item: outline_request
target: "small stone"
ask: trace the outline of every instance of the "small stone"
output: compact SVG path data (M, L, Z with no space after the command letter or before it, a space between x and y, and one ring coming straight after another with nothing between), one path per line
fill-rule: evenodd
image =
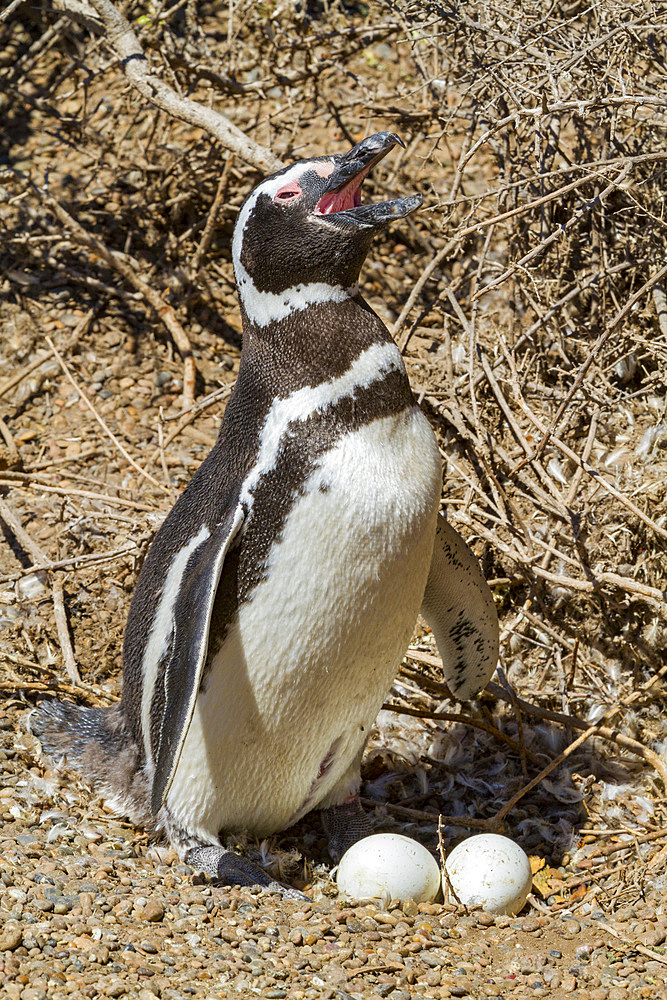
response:
M52 912L55 905L53 901L48 899L44 899L42 900L36 900L33 904L37 910L44 912Z
M118 998L127 992L127 985L122 981L118 980L114 980L104 990L105 995L114 998Z
M564 993L570 993L574 992L577 986L577 981L574 975L569 975L562 978L561 987Z
M26 846L34 844L38 842L37 838L32 834L21 834L17 835L15 839L22 845Z
M422 962L427 965L433 967L443 967L450 964L447 956L434 951L429 952L423 952L420 957Z
M483 910L478 916L478 923L483 927L489 927L494 925L495 921L494 915Z
M413 899L409 898L403 902L402 908L403 912L406 916L413 917L417 915L419 911L417 903Z
M61 315L60 319L62 323L71 328L76 328L82 320L82 317L83 316L68 312Z
M536 917L526 917L523 922L522 928L524 932L531 933L537 931L540 927L540 920Z
M23 933L20 927L16 926L5 925L0 932L0 952L9 951L13 951L21 945L23 937Z
M143 919L149 922L158 922L162 920L164 916L164 906L161 901L153 899L148 899L140 914Z
M27 987L22 991L21 996L22 1000L47 1000L47 994L42 990L37 988Z
M662 945L664 942L666 937L665 928L655 928L648 931L641 938L642 942L645 946L654 947Z

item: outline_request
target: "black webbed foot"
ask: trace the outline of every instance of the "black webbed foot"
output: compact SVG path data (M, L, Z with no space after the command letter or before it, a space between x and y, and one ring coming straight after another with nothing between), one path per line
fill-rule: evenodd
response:
M346 803L321 810L322 823L328 838L328 850L333 861L337 864L348 849L355 843L373 833L373 828L357 796Z
M252 862L220 846L203 846L189 849L184 858L186 863L221 885L259 886L268 891L280 893L284 898L309 899L306 895L293 887L285 886L273 879L260 867Z

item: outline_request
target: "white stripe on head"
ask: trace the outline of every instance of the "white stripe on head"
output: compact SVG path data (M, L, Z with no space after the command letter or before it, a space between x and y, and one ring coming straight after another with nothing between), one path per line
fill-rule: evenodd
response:
M302 310L313 304L330 301L341 302L349 298L355 289L346 289L339 285L331 285L325 282L316 282L296 285L279 293L258 290L241 261L242 247L245 229L259 197L264 193L272 199L280 189L292 181L299 180L306 171L313 170L321 176L328 176L334 168L327 170L327 161L300 161L286 171L261 183L243 205L235 226L232 244L233 265L240 299L250 322L261 328L272 322L284 319L293 312Z
M151 716L151 707L157 682L158 668L169 648L169 644L174 630L174 611L184 574L191 555L212 534L204 524L196 535L174 555L166 576L157 610L152 624L144 651L142 666L141 724L146 760L151 763L153 758L150 738Z
M281 443L290 423L296 421L304 421L315 413L335 404L344 397L353 395L354 391L381 380L388 372L405 370L399 348L392 342L374 344L361 353L344 374L313 387L308 386L294 392L285 399L276 399L270 408L261 431L259 451L251 472L244 482L240 498L249 511L253 501L252 493L260 478L274 468Z

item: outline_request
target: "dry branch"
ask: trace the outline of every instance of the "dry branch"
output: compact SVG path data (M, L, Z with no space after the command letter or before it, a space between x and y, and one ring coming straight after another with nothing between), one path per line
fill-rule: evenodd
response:
M216 138L222 146L263 172L272 172L281 167L281 161L266 148L247 136L222 114L195 101L180 95L151 71L150 65L137 37L130 24L120 11L108 0L88 0L104 26L108 40L129 82L150 102L171 116L203 129ZM61 0L63 10L69 9L69 0ZM74 13L80 13L80 4L72 7Z
M645 946L638 942L633 941L614 928L601 922L599 923L600 928L620 941L630 949L664 965L667 965L667 956Z
M41 190L40 195L45 203L78 241L98 254L131 285L137 289L153 309L168 330L184 360L183 399L184 408L190 406L194 399L194 390L196 374L195 364L189 339L177 317L173 308L164 301L160 294L139 276L136 262L129 263L117 252L109 250L99 238L91 234L76 220L53 198Z
M80 386L75 381L63 359L48 335L47 342L66 377L100 426L123 456L136 471L160 490L166 490L166 487L147 472L135 461L124 446L113 433L87 397Z
M605 201L615 189L622 185L632 170L633 163L628 161L602 192L575 212L566 222L560 225L551 233L517 261L513 263L497 278L487 283L474 294L473 301L487 294L504 282L517 271L525 267L551 246L559 240L588 213L599 205L603 205Z
M553 722L569 727L586 731L588 737L594 735L619 746L642 758L653 766L658 773L665 789L667 789L667 766L658 754L631 738L626 736L611 728L596 724L595 733L587 733L590 728L584 721L572 716L543 709L520 698L518 703L524 713L530 716ZM486 691L496 697L511 703L511 699L499 685L491 683L487 686ZM619 710L619 706L614 706L605 713L604 719Z
M103 494L88 490L83 490L72 487L59 487L47 482L37 474L25 474L4 472L0 481L0 486L10 486L15 487L19 485L31 488L37 491L49 492L62 496L77 496L105 503L113 506L126 507L136 510L147 512L154 512L157 508L153 505L127 498Z
M51 578L55 621L63 658L65 669L72 683L77 686L81 684L81 680L72 648L64 603L64 596L62 582L59 576L56 572ZM56 567L40 547L23 527L18 517L4 501L0 498L0 518L8 525L23 548L32 555L35 560L37 568L53 571Z

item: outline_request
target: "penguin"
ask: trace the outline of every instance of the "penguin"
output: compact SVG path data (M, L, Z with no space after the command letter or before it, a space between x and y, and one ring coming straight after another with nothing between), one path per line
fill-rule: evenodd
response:
M420 610L433 631L452 693L466 700L486 684L498 663L498 624L493 599L473 553L439 512L442 469L434 431L412 396L401 354L383 323L363 299L356 282L374 236L422 205L420 194L371 204L361 203L361 182L401 139L386 130L367 137L346 152L301 160L262 181L243 202L233 234L233 262L244 326L239 375L224 414L218 440L159 529L140 572L124 635L122 697L110 708L84 708L70 702L44 701L33 714L31 727L46 754L78 770L136 824L166 836L183 861L222 884L275 886L266 871L221 844L226 835L242 833L263 837L288 828L313 809L320 810L333 861L372 829L359 801L361 757L374 720L399 668Z

